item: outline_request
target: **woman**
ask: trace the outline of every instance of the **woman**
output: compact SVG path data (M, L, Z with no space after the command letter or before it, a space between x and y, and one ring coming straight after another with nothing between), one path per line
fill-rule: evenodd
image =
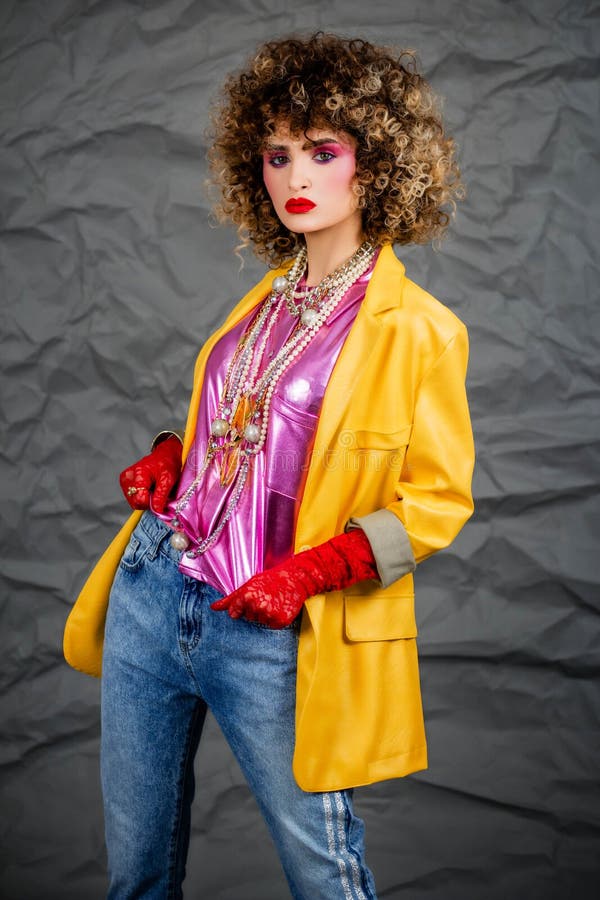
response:
M243 241L276 266L238 305L198 355L182 454L178 436L160 434L151 453L122 473L121 484L134 513L93 571L69 619L64 650L73 666L99 675L106 597L111 588L102 661L102 771L112 898L181 896L193 785L193 760L207 707L213 711L250 784L273 835L293 897L302 898L375 898L373 879L364 859L363 825L352 812L351 787L402 775L427 766L417 666L412 572L418 562L450 542L471 513L472 441L464 387L467 353L466 329L452 313L407 279L390 243L424 242L443 233L459 183L452 142L444 133L428 86L407 54L399 58L366 42L319 34L308 39L275 41L262 46L245 70L229 77L216 118L211 160L222 194L221 213L238 224Z

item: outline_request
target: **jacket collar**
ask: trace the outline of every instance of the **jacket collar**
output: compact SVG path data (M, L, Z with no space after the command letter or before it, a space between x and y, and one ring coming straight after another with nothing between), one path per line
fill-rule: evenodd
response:
M395 255L392 244L388 243L383 245L378 256L372 275L369 281L362 306L372 315L377 315L387 310L398 306L402 293L402 286L405 276L405 266ZM263 278L244 298L242 302L243 306L234 309L234 318L239 321L256 303L260 301L271 288L272 280L279 275L285 274L293 262L289 261L276 269L270 270ZM236 324L228 320L225 325Z
M401 304L402 287L405 276L405 267L397 258L391 244L384 244L381 249L365 294L362 306L365 312L375 316Z

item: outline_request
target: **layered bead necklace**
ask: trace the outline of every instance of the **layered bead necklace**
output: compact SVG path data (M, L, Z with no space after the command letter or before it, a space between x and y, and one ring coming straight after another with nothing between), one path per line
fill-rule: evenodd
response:
M202 465L194 479L175 505L175 517L170 521L173 532L170 540L175 550L187 550L186 555L193 558L205 552L215 543L235 511L245 485L252 458L262 451L267 439L270 405L276 387L284 373L305 350L354 282L371 266L375 250L370 243L364 242L350 258L313 288L298 289L298 284L306 268L307 256L305 247L300 251L287 274L274 278L271 291L262 303L257 314L240 339L228 367L217 410L211 422L211 433ZM219 465L219 480L223 489L234 484L227 505L217 524L209 534L189 549L190 539L183 531L178 517L189 503L209 468L213 464ZM297 319L292 332L267 365L261 366L271 332L284 306Z

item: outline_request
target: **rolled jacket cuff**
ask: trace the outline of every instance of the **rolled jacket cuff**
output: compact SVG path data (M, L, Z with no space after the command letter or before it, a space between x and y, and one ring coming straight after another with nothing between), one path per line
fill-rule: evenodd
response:
M345 528L346 531L356 528L361 528L367 536L372 549L381 583L384 589L408 573L415 570L416 564L410 541L404 526L397 516L388 509L383 508L364 516L350 518Z

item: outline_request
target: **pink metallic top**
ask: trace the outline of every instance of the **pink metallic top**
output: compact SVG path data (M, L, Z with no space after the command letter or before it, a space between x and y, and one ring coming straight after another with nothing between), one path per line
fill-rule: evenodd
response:
M226 595L257 573L282 561L292 554L296 511L303 489L307 463L326 386L342 346L361 303L375 263L376 255L369 269L350 288L305 350L280 378L271 401L267 439L263 451L252 458L247 480L234 513L215 543L201 555L191 557L184 551L179 566L182 572L210 584ZM214 417L218 408L227 368L242 334L256 313L257 307L219 340L213 349L207 362L200 402L195 438L185 463L175 497L159 517L168 523L176 516L175 506L202 467ZM208 469L189 502L177 515L180 525L193 541L201 540L219 523L236 482L224 488L220 483L218 465L212 464ZM297 320L284 308L272 329L263 359L268 363L290 335Z

